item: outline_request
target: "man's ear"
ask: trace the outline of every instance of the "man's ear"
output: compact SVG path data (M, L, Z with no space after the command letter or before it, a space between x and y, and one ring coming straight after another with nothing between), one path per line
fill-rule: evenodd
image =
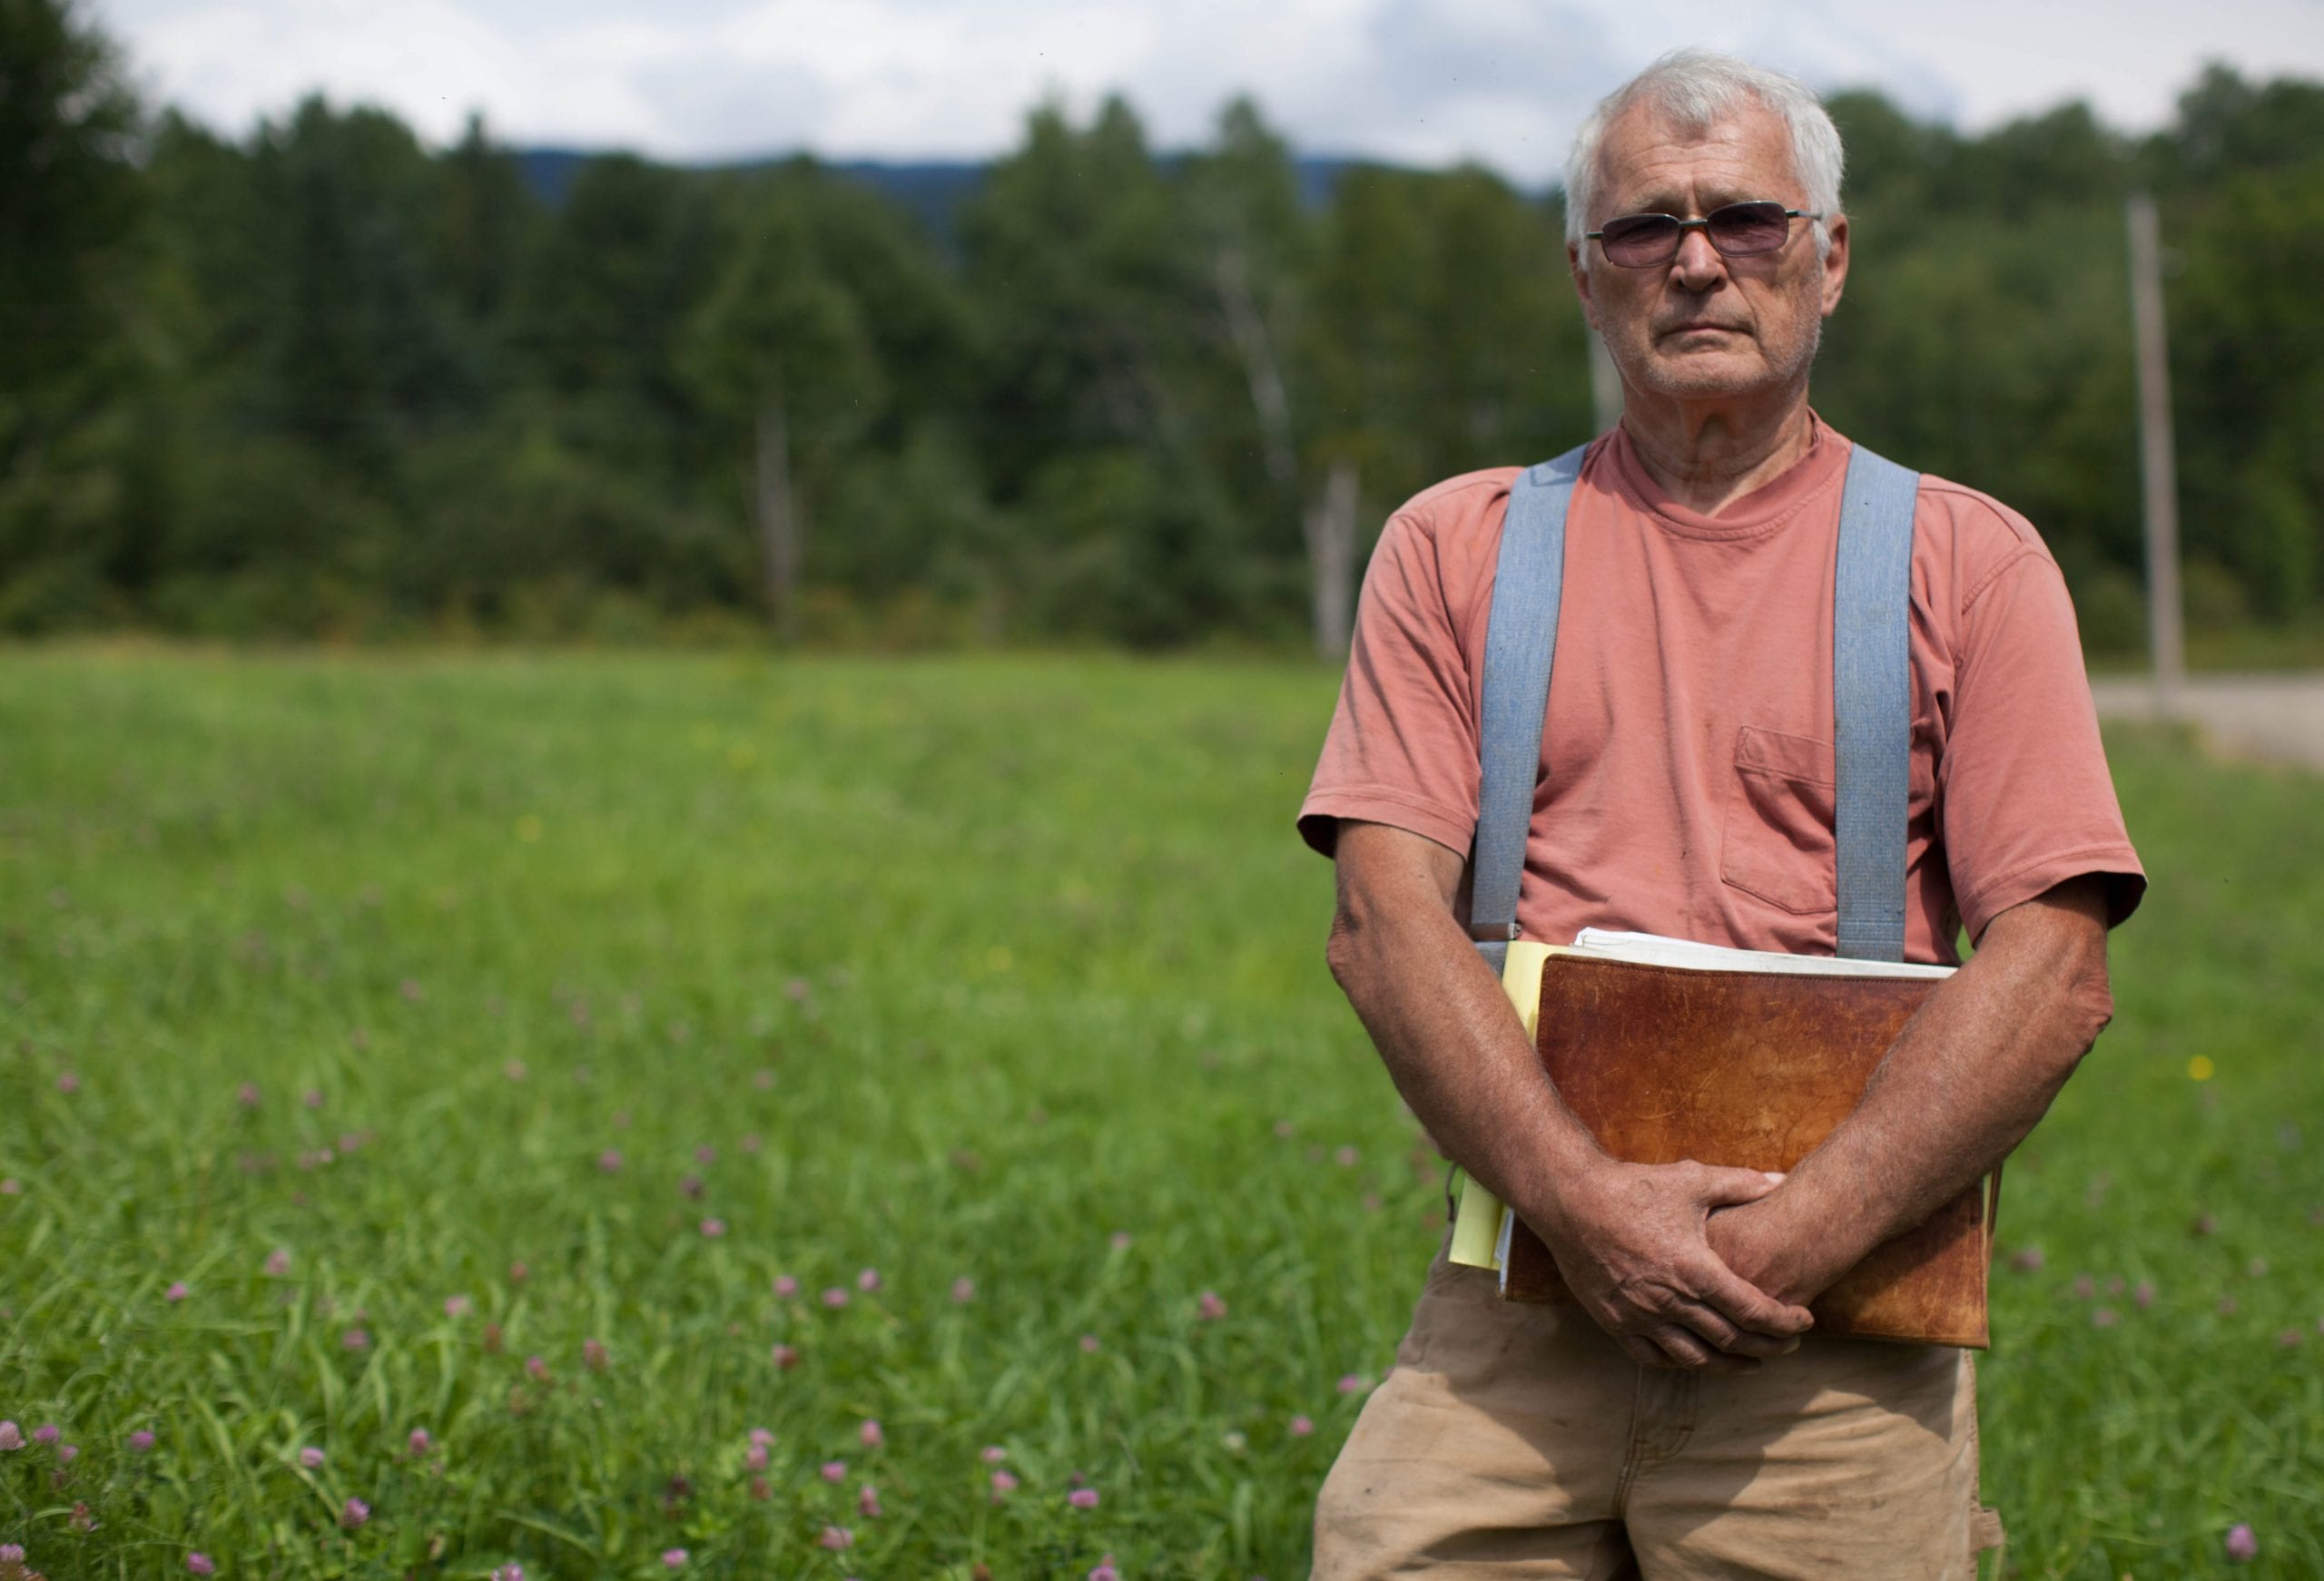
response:
M1586 322L1593 330L1598 328L1590 275L1582 259L1581 246L1569 241L1566 247L1570 273Z
M1831 244L1823 261L1822 314L1827 317L1837 309L1843 293L1848 264L1848 224L1846 215L1837 215L1827 223Z

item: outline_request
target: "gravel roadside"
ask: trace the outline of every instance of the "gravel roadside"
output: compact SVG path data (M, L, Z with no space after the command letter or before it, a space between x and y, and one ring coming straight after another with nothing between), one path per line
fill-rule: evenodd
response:
M2195 725L2208 747L2223 754L2285 762L2324 771L2324 673L2212 674L2189 678L2182 685L2176 713ZM2151 720L2163 716L2153 683L2144 677L2099 677L2093 680L2093 693L2101 717Z

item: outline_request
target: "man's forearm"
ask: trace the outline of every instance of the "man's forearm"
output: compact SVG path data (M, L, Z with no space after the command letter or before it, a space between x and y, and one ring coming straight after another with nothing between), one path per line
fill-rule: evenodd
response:
M2104 902L2102 879L2072 881L1994 921L1973 960L1931 995L1886 1054L1856 1110L1767 1198L1714 1218L1711 1241L1747 1278L1793 1300L1810 1300L1876 1245L1920 1222L1997 1164L2037 1123L2112 1013L2104 965Z
M1558 1180L1604 1156L1550 1083L1505 992L1423 873L1416 870L1380 888L1344 885L1328 951L1333 972L1367 1030L1402 1096L1447 1155L1531 1222L1551 1211Z

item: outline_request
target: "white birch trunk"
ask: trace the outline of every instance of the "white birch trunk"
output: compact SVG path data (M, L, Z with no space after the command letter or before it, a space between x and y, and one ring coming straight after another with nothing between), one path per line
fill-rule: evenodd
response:
M778 633L788 636L794 633L801 535L789 476L787 423L782 398L776 393L762 402L756 417L756 500L765 593L770 619Z
M1312 614L1316 651L1323 657L1334 660L1344 655L1349 643L1353 613L1355 529L1358 508L1358 474L1354 461L1342 457L1331 463L1323 494L1303 515L1303 526L1311 570Z
M1214 272L1231 337L1242 361L1261 433L1265 462L1270 480L1280 488L1295 492L1298 472L1287 391L1265 320L1258 309L1250 287L1246 260L1239 249L1226 248L1216 256Z

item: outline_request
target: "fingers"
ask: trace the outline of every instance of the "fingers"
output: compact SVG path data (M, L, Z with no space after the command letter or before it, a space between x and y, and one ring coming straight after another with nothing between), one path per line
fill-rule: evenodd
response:
M1610 1335L1629 1358L1642 1366L1666 1368L1675 1364L1671 1358L1648 1339L1638 1335L1614 1333Z
M1728 1355L1764 1360L1788 1354L1799 1349L1798 1336L1773 1335L1737 1327L1711 1307L1691 1301L1671 1314L1673 1321L1703 1340L1711 1349Z
M1596 1321L1634 1362L1659 1368L1729 1372L1753 1371L1766 1360L1787 1354L1799 1347L1797 1336L1766 1334L1740 1329L1710 1306L1694 1299L1674 1293L1647 1303L1615 1301L1591 1311Z
M1727 1354L1757 1360L1769 1360L1790 1354L1799 1349L1801 1341L1797 1336L1780 1337L1763 1334L1749 1331L1737 1331L1735 1340L1720 1347Z
M1685 1370L1732 1373L1755 1370L1762 1364L1755 1359L1725 1353L1691 1330L1675 1323L1666 1323L1650 1331L1649 1340L1668 1358L1660 1365Z
M1642 1366L1665 1370L1719 1370L1725 1359L1706 1349L1698 1341L1690 1343L1682 1331L1669 1324L1656 1331L1657 1336L1668 1332L1669 1342L1644 1334L1613 1333L1615 1342L1631 1360Z
M1744 1332L1729 1322L1713 1308L1697 1301L1681 1299L1676 1302L1669 1314L1671 1321L1699 1337L1714 1350L1724 1352L1735 1350Z
M1786 1176L1780 1173L1697 1164L1696 1190L1709 1206L1733 1206L1757 1201L1781 1184Z
M1600 1324L1630 1359L1641 1365L1659 1369L1736 1373L1757 1370L1765 1358L1784 1354L1798 1346L1797 1339L1784 1340L1737 1331L1708 1308L1692 1306L1683 1313L1673 1313L1637 1330L1615 1328L1601 1316Z
M1797 1350L1800 1341L1797 1336L1770 1335L1736 1327L1713 1308L1697 1301L1686 1301L1669 1313L1670 1326L1693 1336L1718 1357L1756 1361L1788 1354Z
M1807 1309L1779 1301L1732 1272L1713 1254L1696 1262L1689 1270L1699 1300L1739 1328L1777 1337L1793 1337L1809 1331L1814 1320Z

